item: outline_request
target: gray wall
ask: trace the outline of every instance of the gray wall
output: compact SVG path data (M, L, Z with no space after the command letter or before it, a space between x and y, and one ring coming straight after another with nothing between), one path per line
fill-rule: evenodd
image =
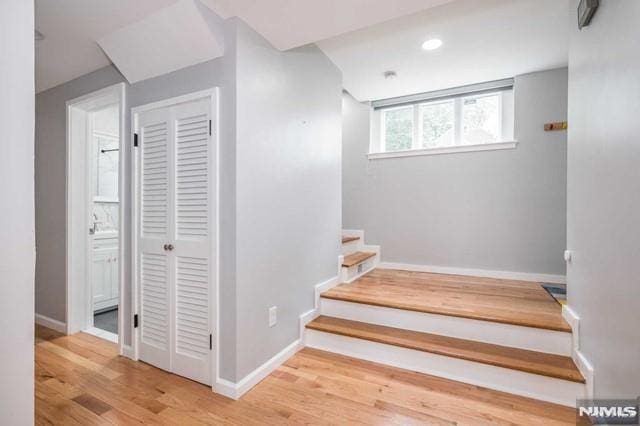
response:
M65 322L66 291L65 287L66 223L66 201L65 196L66 174L66 101L123 81L125 80L114 67L107 67L36 95L35 146L35 189L36 267L35 309L37 313L59 321ZM124 141L122 147L128 147L128 141Z
M3 0L0 4L0 96L0 157L3 161L0 170L0 197L2 204L0 211L0 235L2 242L0 246L0 378L0 424L21 426L32 425L34 421L34 267L35 253L34 230L34 143L34 3L22 0Z
M225 57L126 87L128 108L215 86L220 86L220 240L219 291L220 377L235 382L266 361L297 338L299 316L313 307L313 286L336 275L340 243L341 74L318 48L309 46L283 53L276 50L238 19L224 21ZM36 225L37 247L36 311L59 321L65 321L65 251L66 101L125 80L114 67L110 66L37 95L36 166ZM126 275L130 277L131 216L123 219ZM125 344L130 344L131 284L129 280L125 285ZM269 306L278 306L278 324L272 329L267 324ZM126 157L125 170L131 171L130 156ZM131 140L124 140L122 146L131 149ZM128 201L131 195L127 192L120 199Z
M65 276L65 252L66 207L65 194L66 170L66 101L124 81L124 77L113 66L109 66L38 94L36 98L36 238L37 250L36 273L36 313L65 322L66 297ZM200 90L223 85L225 75L223 59L217 59L162 76L127 86L127 105L132 107ZM121 222L125 232L124 253L126 275L130 276L131 217L127 215ZM125 302L122 308L127 322L126 326L125 343L130 345L131 283L128 279L125 285ZM125 168L129 180L131 167L130 156L126 156ZM225 105L228 96L223 87L221 91L221 104ZM122 144L122 149L131 149L131 142L128 137ZM128 202L132 194L128 191L119 198L124 202ZM226 119L229 108L222 108L222 119ZM125 124L129 129L130 111Z
M237 74L237 257L238 360L236 379L240 379L276 354L299 337L299 315L313 308L313 286L335 276L340 247L341 211L341 73L316 46L307 46L282 53L272 47L256 33L243 24L238 27ZM268 328L268 310L272 305L278 307L278 324L272 328Z
M638 117L640 106L640 4L635 0L603 1L590 26L579 32L572 21L569 63L568 217L567 247L573 251L573 259L568 269L568 302L580 317L580 350L594 366L595 396L602 398L636 398L640 393L640 370L637 363L640 358L640 192L640 121ZM578 0L572 0L572 11L577 7Z
M515 137L519 143L515 150L510 150L371 160L366 157L369 147L369 109L348 95L344 96L343 131L343 224L346 229L364 229L368 243L381 245L383 261L425 265L564 275L563 251L565 247L566 209L566 132L543 132L543 123L566 120L567 110L567 69L560 69L515 77Z

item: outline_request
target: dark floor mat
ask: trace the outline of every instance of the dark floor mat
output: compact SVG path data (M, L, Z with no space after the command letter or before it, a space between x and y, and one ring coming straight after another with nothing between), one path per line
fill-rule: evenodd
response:
M100 313L94 315L94 327L99 329L108 331L117 335L118 331L118 308L110 311Z
M543 288L560 304L562 305L566 304L566 285L556 284L542 284Z

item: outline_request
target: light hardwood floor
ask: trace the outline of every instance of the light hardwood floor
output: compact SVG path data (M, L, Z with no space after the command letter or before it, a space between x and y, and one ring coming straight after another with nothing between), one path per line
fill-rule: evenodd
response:
M302 424L368 424L372 425L461 424L475 425L494 424L564 425L575 424L575 413L573 409L385 366L307 348L299 352L237 402L215 394L207 387L144 364L117 356L117 345L83 333L67 336L36 325L35 387L36 424L77 425L112 424L168 424L177 425L206 424L267 425Z
M453 316L567 332L572 332L569 324L563 319L561 307L542 287L539 283L521 281L393 270L376 269L350 284L342 284L322 294L324 298L437 314Z

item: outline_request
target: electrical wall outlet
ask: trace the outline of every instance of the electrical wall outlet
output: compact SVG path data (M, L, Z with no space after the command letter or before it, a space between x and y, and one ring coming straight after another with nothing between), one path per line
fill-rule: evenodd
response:
M274 306L270 308L269 309L269 327L272 327L276 325L277 321L277 308L278 307Z

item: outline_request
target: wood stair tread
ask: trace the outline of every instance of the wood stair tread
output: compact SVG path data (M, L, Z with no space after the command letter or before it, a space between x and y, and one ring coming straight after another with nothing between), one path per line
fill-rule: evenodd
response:
M321 294L321 298L402 310L449 316L571 333L571 326L563 319L561 306L545 291L539 283L452 275L379 269L375 269L349 284L341 284Z
M359 264L376 255L376 252L356 252L349 255L344 256L342 267L351 267Z
M343 236L342 239L342 244L345 244L354 241L360 240L360 237L356 236Z
M491 365L585 384L585 380L570 357L527 350L439 335L395 328L325 316L320 316L305 326L309 329L386 344Z

